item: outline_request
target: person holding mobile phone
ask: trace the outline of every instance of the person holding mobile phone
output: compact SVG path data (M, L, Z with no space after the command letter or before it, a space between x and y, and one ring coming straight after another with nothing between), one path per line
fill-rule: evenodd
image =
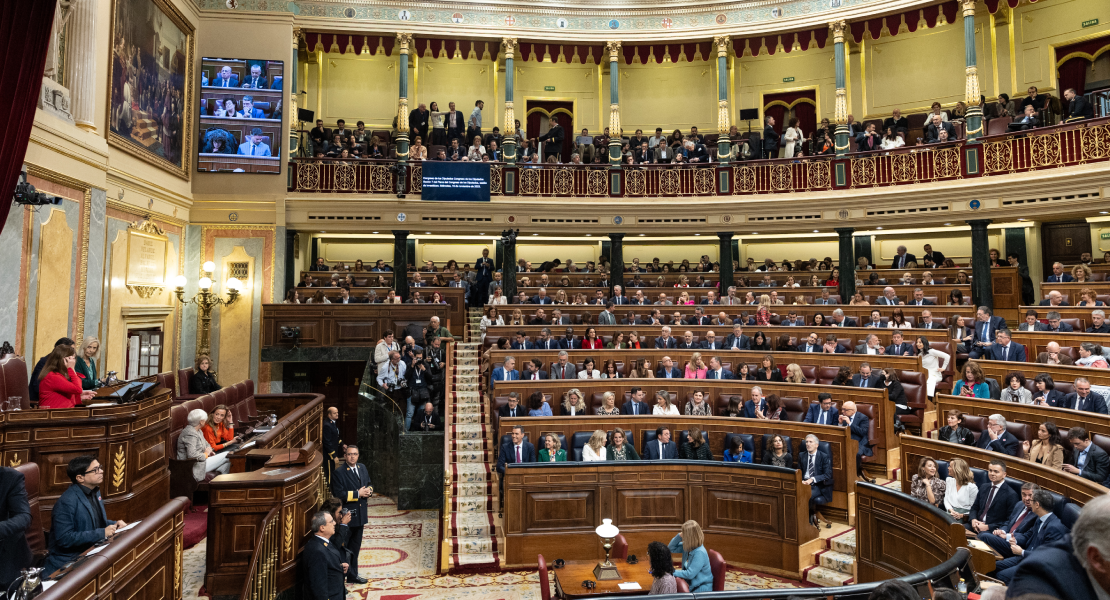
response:
M359 450L355 445L348 445L344 455L344 464L337 467L332 477L331 488L332 494L342 502L344 508L350 511L348 524L349 534L345 545L350 554L349 568L346 574L347 581L351 583L364 584L367 580L359 576L357 568L364 528L368 521L367 500L373 493L373 489L366 466L358 462Z

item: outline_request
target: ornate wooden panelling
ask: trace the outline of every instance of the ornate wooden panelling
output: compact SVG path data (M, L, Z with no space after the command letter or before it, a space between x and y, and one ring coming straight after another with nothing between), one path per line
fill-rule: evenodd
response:
M262 311L262 347L293 347L293 341L282 337L281 327L300 327L299 347L317 347L373 347L384 331L388 329L399 331L412 322L424 326L432 316L438 316L445 324L449 316L450 307L443 305L421 304L365 304L343 305L330 304L310 305L264 304ZM457 326L461 327L464 322L461 318L451 322L452 330Z
M867 583L912 574L935 566L947 560L958 547L966 545L963 526L938 509L926 505L906 495L876 485L862 484L856 487L857 513L857 583Z

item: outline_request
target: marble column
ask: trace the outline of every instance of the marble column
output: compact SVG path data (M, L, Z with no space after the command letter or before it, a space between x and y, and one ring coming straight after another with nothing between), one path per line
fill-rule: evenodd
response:
M830 24L833 33L834 45L836 89L835 96L835 115L836 129L834 145L836 154L840 156L849 152L849 144L850 130L847 124L847 118L849 111L847 103L846 78L846 60L845 37L847 30L847 21L841 20Z
M610 100L611 104L610 119L609 164L611 169L620 169L622 143L619 98L619 61L621 46L621 41L609 41L606 46L610 59Z
M611 242L610 255L610 291L614 286L619 285L624 289L624 278L623 240L625 233L608 233Z
M402 167L408 163L409 149L408 91L409 83L409 49L412 42L412 33L400 32L396 34L396 43L399 54L399 96L397 112L397 124L398 136L396 140L396 151L398 162ZM398 184L405 181L403 170L398 175ZM402 192L399 186L398 193Z
M731 126L728 97L728 70L727 61L730 38L726 36L719 36L714 38L714 44L717 50L718 61L718 92L719 98L718 107L718 133L719 133L717 154L719 163L726 166L729 161L731 144L728 135ZM730 281L731 279L731 259L729 265ZM723 266L725 262L722 258L722 277L724 273ZM722 284L721 292L726 289Z
M394 240L393 281L393 289L398 296L404 301L408 299L409 295L409 291L407 251L407 243L409 234L409 230L393 230Z
M505 121L503 131L503 153L506 164L516 165L517 154L515 134L514 87L514 56L517 39L505 37L502 41L503 50L505 54L505 67L506 71L505 82ZM511 272L507 270L503 272L507 275Z
M837 292L840 296L840 303L845 305L849 303L856 290L855 285L855 268L856 260L854 256L854 241L853 236L854 228L834 228L839 237L839 285Z
M719 272L720 285L718 289L718 294L720 297L727 296L727 292L729 287L734 285L734 277L732 251L733 232L718 232L719 242L719 256L720 274ZM725 134L721 139L725 139Z
M65 73L64 83L71 93L71 112L78 127L90 131L95 131L94 115L96 104L96 57L97 0L77 0L72 8L67 27L65 40L66 50Z
M967 220L967 222L971 227L972 282L971 283L972 301L975 306L986 306L993 309L993 295L991 269L989 261L989 242L986 228L993 221L989 219Z
M975 41L975 0L962 0L963 10L966 67L965 72L966 81L965 90L965 102L967 106L966 117L966 137L969 142L983 135L983 108L980 103L981 95L977 72L977 63Z

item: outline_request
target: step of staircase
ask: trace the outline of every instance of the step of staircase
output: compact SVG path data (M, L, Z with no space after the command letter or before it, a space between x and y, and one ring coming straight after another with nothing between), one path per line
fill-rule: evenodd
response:
M856 558L856 529L848 528L824 539L825 548L813 554L813 564L803 570L803 581L815 585L823 587L832 587L850 584L854 582L854 570Z

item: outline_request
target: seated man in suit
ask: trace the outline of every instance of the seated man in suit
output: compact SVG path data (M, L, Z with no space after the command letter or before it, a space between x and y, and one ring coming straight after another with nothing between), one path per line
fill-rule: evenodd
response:
M901 112L899 108L892 111L892 117L885 119L882 126L884 132L888 128L893 128L896 135L899 132L906 134L908 130L908 122L907 118L901 116Z
M933 115L932 120L926 128L926 143L939 143L941 140L940 132L946 132L946 141L955 138L955 132L953 126L949 123L944 121L940 115Z
M836 299L830 297L830 293L828 287L822 287L820 297L815 299L814 302L815 305L824 305L837 304Z
M694 308L694 314L683 322L688 325L701 326L710 325L712 321L712 318L704 314L704 308L699 305Z
M55 503L51 512L52 525L50 550L43 567L45 573L53 573L101 541L113 537L117 530L126 526L124 521L114 521L107 518L100 490L104 477L104 469L94 456L84 455L70 459L65 471L72 483L61 495Z
M750 393L751 399L745 402L743 405L740 416L744 418L766 418L763 416L767 407L767 403L762 393L761 387L757 386L752 386Z
M904 341L903 333L899 330L892 331L892 344L886 347L886 354L893 356L911 356L915 354L912 342Z
M1010 540L1010 556L997 561L992 575L1004 583L1009 584L1013 577L1018 565L1027 555L1043 545L1063 539L1067 536L1068 531L1061 521L1052 511L1056 504L1051 493L1046 490L1039 489L1032 494L1031 506L1037 522L1024 534L1015 534Z
M1074 600L1094 600L1110 596L1110 551L1106 547L1107 532L1110 527L1110 495L1103 495L1089 501L1083 508L1079 517L1072 527L1072 537L1043 545L1020 562L1007 591L1010 598L1039 596Z
M719 357L714 356L710 358L709 367L706 375L706 379L725 380L729 380L734 379L734 375L732 371L724 368Z
M1053 290L1048 293L1047 298L1042 299L1038 304L1039 306L1058 307L1065 307L1071 305L1064 300L1062 293L1057 290Z
M621 324L630 325L635 325L644 324L644 321L640 319L630 310L622 320L621 318Z
M858 354L881 355L885 353L885 349L881 344L881 342L878 336L874 334L869 334L866 339L866 342L862 344L858 344L855 348L855 353Z
M930 310L927 309L922 311L917 327L924 329L944 329L945 327L938 322L934 321Z
M683 145L686 153L686 160L690 163L698 163L702 164L710 162L710 157L707 149L702 143L692 140L686 140Z
M659 426L656 431L656 440L647 443L645 450L645 458L648 460L659 460L674 459L678 458L676 444L671 439L671 431L666 426Z
M854 374L852 378L852 383L853 387L866 388L875 388L879 387L881 376L878 372L873 372L869 363L864 362L859 364L859 369L858 373Z
M669 356L664 356L660 362L660 365L656 372L655 377L662 379L683 379L683 371L674 365L673 359Z
M247 140L239 146L237 153L238 155L267 157L271 156L271 151L269 146L263 142L263 133L261 129L256 127L251 130L251 135L247 136Z
M1092 325L1086 329L1086 333L1093 333L1106 334L1110 333L1110 322L1107 322L1106 318L1105 311L1101 309L1096 309L1091 312L1091 319Z
M542 309L537 309L534 315L530 318L529 323L531 325L547 325L551 323L547 318L545 311Z
M1008 124L1008 131L1014 131L1027 130L1033 128L1041 127L1043 124L1041 116L1036 111L1032 105L1025 105L1023 114L1012 122Z
M908 304L912 306L924 306L935 305L934 301L924 298L924 291L920 288L915 288L913 292L913 298Z
M968 349L969 358L977 359L985 354L988 347L994 343L996 332L1005 327L1005 320L1001 317L994 316L991 307L981 306L977 310L973 330L971 345Z
M515 381L520 380L520 374L515 368L515 357L509 356L505 358L502 366L494 368L491 375L491 388L496 386L496 382L501 381Z
M531 350L536 348L533 343L526 340L526 333L522 330L518 330L515 334L514 338L510 343L510 349L515 350Z
M795 326L799 327L805 325L805 321L804 317L799 317L797 314L797 309L790 309L786 318L781 319L780 324L782 326Z
M643 400L645 396L645 392L639 387L633 387L630 391L630 399L622 405L620 411L622 415L626 415L639 416L643 415L650 416L652 413L652 408L647 404Z
M1064 471L1098 483L1104 483L1110 473L1110 456L1101 448L1093 443L1088 432L1084 427L1072 427L1068 432L1068 441L1072 444L1073 450L1072 461L1062 466Z
M531 303L534 304L553 304L553 299L547 295L547 291L545 287L541 287L538 291L536 296L532 296Z
M502 444L499 451L496 469L502 482L504 480L506 464L535 463L537 458L536 451L532 443L524 439L524 433L521 426L515 424L511 431L511 439ZM499 509L504 505L504 485L498 485L500 498Z
M818 510L818 506L831 502L833 487L831 458L825 453L819 450L819 440L815 434L808 434L805 439L805 452L800 453L797 460L797 468L802 471L803 483L811 486L811 496L809 503L810 523L818 528L820 521Z
M724 345L723 341L717 338L714 331L710 330L706 332L705 339L700 342L700 347L704 350L714 351L724 349Z
M548 379L548 372L543 370L542 369L542 362L539 358L524 362L524 372L522 375L522 380L544 380Z
M268 89L267 77L262 74L262 69L261 65L255 64L250 67L251 73L242 87L256 89Z
M968 514L968 518L964 525L967 530L967 537L974 538L979 534L996 530L1003 526L1015 503L1019 502L1019 498L1005 482L1007 468L1005 462L1000 459L992 459L988 467L988 482L980 486L975 501Z
M677 344L677 348L680 349L689 350L700 349L701 347L700 343L694 341L694 336L692 331L686 331L683 336L683 340Z
M508 394L508 403L499 407L498 412L499 418L507 418L528 416L528 410L519 405L519 394L515 391Z
M995 343L987 348L986 357L990 360L1017 362L1026 362L1026 352L1023 345L1011 342L1011 332L1004 328L997 331Z
M346 553L332 540L337 528L337 524L332 514L325 510L320 510L313 515L310 522L310 530L313 535L304 541L301 559L303 568L306 595L309 600L344 600L346 596L345 575L351 566L346 561Z
M1021 500L1014 505L1009 518L1004 525L992 531L973 534L969 531L966 535L975 535L979 540L993 549L1003 558L1008 558L1013 555L1011 548L1011 544L1016 536L1027 534L1030 529L1037 521L1036 515L1033 514L1032 505L1033 493L1042 489L1036 483L1027 482L1022 485L1021 492Z
M833 327L857 327L858 325L855 318L845 317L843 310L838 308L833 311L831 319Z
M856 459L857 476L874 484L874 482L865 476L862 466L862 458L873 456L873 451L869 439L869 427L870 421L868 416L858 411L854 402L848 400L842 404L838 417L838 424L850 428L852 439L857 441L858 445Z
M571 324L571 318L567 315L563 315L560 309L556 308L552 310L552 314L550 322L553 325L567 325Z
M1077 120L1094 118L1093 106L1088 102L1084 96L1077 95L1074 89L1069 88L1064 91L1063 95L1065 100L1064 112L1060 121L1061 124Z
M559 379L563 380L570 379L577 379L576 365L569 362L568 354L566 350L559 351L557 362L552 365L549 373L550 379Z
M654 339L654 347L657 349L673 349L677 348L677 341L671 334L671 328L668 326L663 326L661 330L661 336Z
M217 74L215 80L209 82L209 85L213 87L222 87L226 88L233 87L239 87L238 76L232 73L230 66L223 66Z
M234 115L239 118L246 118L261 119L266 117L263 111L253 105L253 97L249 95L245 95L242 99L243 110Z
M802 422L826 425L832 425L840 422L839 413L830 393L823 392L818 395L818 403L810 404L808 411Z
M893 306L906 304L896 295L896 292L893 287L888 286L883 289L883 296L879 298L875 301L875 304L880 305L888 305Z
M863 132L856 136L857 152L878 151L881 147L881 135L877 132L875 123L870 123Z
M566 350L581 349L581 341L577 339L574 334L574 329L571 327L566 327L564 337L558 340L560 350ZM569 319L569 317L564 317L564 319Z
M1036 362L1040 364L1067 365L1074 365L1074 360L1068 355L1062 352L1059 344L1053 341L1046 344L1045 351L1041 352L1037 355ZM1063 395L1058 392L1053 392L1059 395L1060 399L1063 400ZM1051 402L1049 404L1055 406L1055 403Z
M1048 323L1043 331L1054 332L1073 332L1074 328L1070 324L1063 322L1060 313L1057 311L1049 311L1047 315L1046 315Z
M725 348L731 350L749 350L751 346L751 338L743 334L743 326L739 324L733 325L733 333L726 338Z
M1019 458L1022 446L1020 441L1012 434L1007 431L1007 420L1000 414L991 414L988 419L987 430L981 433L976 447L1001 453Z
M1019 331L1045 331L1048 329L1047 325L1040 322L1038 312L1034 309L1028 309L1025 314L1025 321L1019 325Z
M805 341L798 344L794 349L799 352L815 353L819 353L822 351L822 347L820 343L819 337L816 332L811 332L805 340Z

